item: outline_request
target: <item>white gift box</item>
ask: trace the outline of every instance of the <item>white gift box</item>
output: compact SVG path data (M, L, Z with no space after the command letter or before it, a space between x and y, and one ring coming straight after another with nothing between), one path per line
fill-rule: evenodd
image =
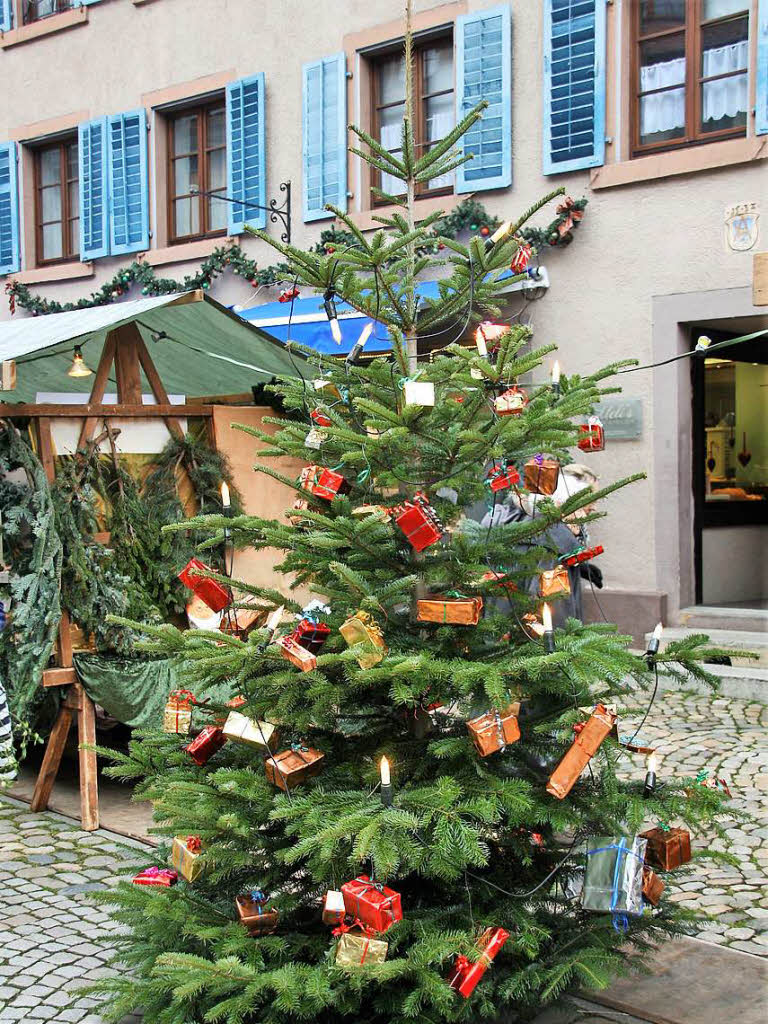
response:
M434 383L408 380L404 385L404 390L405 404L410 406L435 407L435 388Z

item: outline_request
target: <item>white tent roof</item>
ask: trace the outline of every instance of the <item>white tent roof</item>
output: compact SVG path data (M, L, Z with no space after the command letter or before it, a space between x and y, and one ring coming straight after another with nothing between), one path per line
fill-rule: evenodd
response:
M111 329L159 307L194 301L199 297L194 291L140 299L42 316L0 322L0 360L14 359L64 342L76 342L83 336L106 329Z

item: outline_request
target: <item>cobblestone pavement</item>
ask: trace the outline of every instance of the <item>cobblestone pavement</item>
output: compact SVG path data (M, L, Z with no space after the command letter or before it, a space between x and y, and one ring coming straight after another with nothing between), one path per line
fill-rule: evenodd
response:
M128 875L127 866L143 862L142 845L101 830L90 834L80 831L76 823L54 813L32 814L23 803L0 795L0 1022L50 1021L54 1024L99 1024L92 999L77 995L77 988L105 974L110 948L104 936L115 929L106 912L87 899L85 892L107 888ZM665 692L659 696L642 731L643 738L655 743L661 757L659 780L678 775L694 776L701 768L728 779L736 807L748 811L755 819L730 830L731 850L740 860L738 869L695 858L690 870L666 875L671 899L710 915L711 919L698 938L768 958L768 706L751 701ZM640 778L645 774L641 757L633 759L631 771ZM705 844L706 837L694 837L694 852Z
M642 738L656 747L661 759L657 779L684 776L695 777L700 770L709 770L710 777L725 778L733 795L733 807L748 812L754 820L728 829L729 851L739 859L739 867L696 858L696 850L708 845L713 850L724 850L727 845L718 840L708 841L706 836L692 837L693 860L688 871L673 872L664 876L669 899L712 917L697 938L768 958L768 705L751 700L697 695L670 691L660 693L642 730ZM633 775L644 778L643 759L635 755Z
M77 989L110 972L103 962L112 954L106 935L117 927L109 921L108 913L87 898L86 892L108 888L121 878L131 877L125 868L145 859L145 847L102 830L90 833L81 831L76 823L55 813L32 814L24 803L0 795L0 1022L50 1021L54 1024L99 1024L101 1018L93 1012L94 999L77 995ZM129 1016L122 1024L140 1020Z

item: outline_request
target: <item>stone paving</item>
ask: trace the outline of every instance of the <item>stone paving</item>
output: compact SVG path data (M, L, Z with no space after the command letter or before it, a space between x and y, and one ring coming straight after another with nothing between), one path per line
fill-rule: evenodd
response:
M110 972L104 963L112 953L106 935L117 930L105 910L95 904L84 894L114 885L121 878L132 877L126 868L146 859L145 846L101 830L91 833L81 831L76 823L55 813L32 814L22 802L0 795L0 1022L50 1021L54 1024L99 1024L101 1018L93 1012L94 999L79 995L77 990ZM122 1024L140 1019L129 1017Z
M0 1022L50 1021L54 1024L101 1024L92 999L78 994L78 988L105 974L111 950L106 934L116 932L105 910L89 901L85 893L114 885L118 879L130 877L129 867L146 860L143 844L103 831L83 833L74 822L55 813L31 814L25 804L0 794ZM733 793L733 805L750 813L754 820L730 829L731 851L740 859L738 868L695 859L690 870L666 875L670 899L709 915L711 919L698 938L768 958L768 706L752 701L666 692L660 694L642 731L643 738L655 743L661 757L659 781L677 775L695 776L702 768L727 779ZM626 770L643 777L642 759L635 757ZM694 852L708 841L703 837L694 838Z
M642 738L657 748L660 759L657 781L676 776L695 777L700 770L709 770L710 777L725 778L733 795L732 806L748 813L753 820L728 829L729 851L739 859L739 867L696 858L696 850L708 845L712 850L725 850L724 842L697 835L692 842L694 859L688 871L673 872L664 876L668 899L712 917L697 938L768 958L768 705L756 701L668 691L660 693L642 730ZM644 778L643 759L635 755L633 775Z

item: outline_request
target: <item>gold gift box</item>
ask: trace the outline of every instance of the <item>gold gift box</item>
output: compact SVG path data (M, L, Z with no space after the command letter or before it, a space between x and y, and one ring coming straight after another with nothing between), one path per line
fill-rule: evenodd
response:
M196 850L189 849L188 843L190 839L196 839L198 837L178 836L173 839L171 851L171 861L174 868L189 882L193 882L202 873L202 865L199 859L202 852L202 846Z
M379 663L388 652L379 624L367 612L358 611L339 627L339 631L350 646L364 642L370 643L380 650L363 652L357 655L358 664L364 669L370 668Z
M269 723L252 719L236 711L231 711L228 716L222 730L227 739L252 745L268 751L274 750L277 740L277 734L276 727Z
M541 597L548 597L563 594L567 595L571 593L571 589L569 576L567 568L562 566L558 566L550 570L545 570L540 573L539 580L539 592Z
M349 931L340 936L337 946L335 962L337 966L352 967L375 963L383 963L386 959L388 948L388 943L380 939L375 939L365 934Z
M192 711L188 704L185 706L180 702L173 699L169 699L164 709L163 726L163 731L167 733L185 735L189 733L191 726L191 717Z

